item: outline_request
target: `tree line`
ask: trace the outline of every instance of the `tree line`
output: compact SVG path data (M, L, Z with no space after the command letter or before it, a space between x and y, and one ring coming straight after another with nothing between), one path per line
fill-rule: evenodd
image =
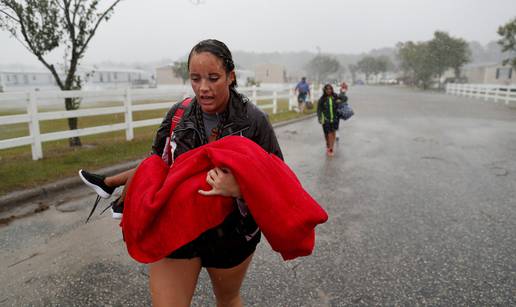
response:
M438 87L442 88L442 77L446 71L452 70L454 75L453 80L445 81L463 82L467 81L462 75L462 67L471 61L472 53L467 42L463 39L454 37L443 31L436 31L432 39L428 41L418 42L409 41L396 44L396 56L394 62L387 56L365 56L355 63L347 65L347 69L341 65L335 57L330 55L315 55L305 66L308 76L316 82L323 82L332 77L340 80L344 72L348 71L354 83L357 79L357 73L365 74L365 82L369 80L370 76L376 76L389 71L398 72L398 80L408 85L428 89L437 79ZM501 37L497 42L502 48L502 52L508 56L503 62L504 65L509 64L516 70L516 17L505 24L499 27L497 32Z

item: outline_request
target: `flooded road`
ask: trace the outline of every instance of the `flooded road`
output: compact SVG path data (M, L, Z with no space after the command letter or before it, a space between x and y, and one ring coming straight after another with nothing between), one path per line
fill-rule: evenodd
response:
M312 256L285 262L262 240L243 286L242 295L248 306L274 306L467 305L516 305L516 109L475 99L387 87L354 87L348 95L356 114L349 122L341 122L340 137L334 158L326 158L322 130L315 117L275 129L286 161L295 172L305 188L328 212L330 220L316 229L316 247ZM88 225L83 222L96 196L84 187L47 199L34 200L32 205L49 206L44 212L14 220L0 229L0 305L71 306L105 305L142 306L150 305L146 267L133 261L127 254L117 222L108 216L96 216ZM215 306L208 276L203 271L193 302L193 306Z

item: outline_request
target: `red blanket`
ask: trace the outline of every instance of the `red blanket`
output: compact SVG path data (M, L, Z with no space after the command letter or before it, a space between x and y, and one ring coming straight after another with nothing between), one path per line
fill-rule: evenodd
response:
M251 140L238 136L232 136L213 142L181 155L170 168L156 155L147 158L139 166L128 189L124 204L124 213L121 225L129 254L137 261L147 263L159 260L185 244L192 241L205 231L220 224L229 213L234 209L231 198L219 196L203 196L197 193L199 189L208 190L212 188L205 182L207 172L214 167L228 167L233 173L250 211L272 248L286 260L311 254L315 239L314 226L327 221L327 214L319 205L302 187L296 176L284 162L273 154L269 154Z

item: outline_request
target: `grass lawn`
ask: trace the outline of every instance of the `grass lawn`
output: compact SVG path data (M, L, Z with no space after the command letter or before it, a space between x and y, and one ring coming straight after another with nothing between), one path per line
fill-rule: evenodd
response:
M68 140L62 140L43 143L43 160L32 161L31 149L29 145L8 149L0 150L0 196L16 190L30 188L71 176L75 176L80 168L93 170L146 157L150 150L152 142L157 126L135 128L133 141L125 141L125 131L112 132L80 137L83 145L79 148L72 148L68 146ZM79 118L79 128L90 127L124 122L124 114L113 114L111 115L92 116ZM306 115L288 111L288 101L279 99L278 104L278 114L271 114L272 109L264 110L269 114L271 122L275 123L300 117ZM25 136L29 135L28 124L0 125L0 140ZM40 126L41 133L60 131L68 129L66 120L41 121ZM133 119L138 120L163 117L167 110L160 110L133 112ZM271 101L259 101L259 104L269 104ZM5 112L0 112L0 116L13 114Z

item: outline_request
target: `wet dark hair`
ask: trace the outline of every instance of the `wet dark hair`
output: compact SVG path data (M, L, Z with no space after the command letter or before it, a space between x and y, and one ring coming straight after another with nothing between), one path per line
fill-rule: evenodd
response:
M219 58L222 62L226 73L228 74L235 69L235 67L230 50L228 48L224 43L215 39L207 39L200 42L193 47L188 57L188 69L189 67L191 58L194 53L208 52ZM230 88L234 88L237 86L236 77L235 80L230 84Z
M323 92L323 96L327 96L326 91L327 88L331 88L332 92L333 95L335 92L332 85L330 84L325 84L322 90Z

